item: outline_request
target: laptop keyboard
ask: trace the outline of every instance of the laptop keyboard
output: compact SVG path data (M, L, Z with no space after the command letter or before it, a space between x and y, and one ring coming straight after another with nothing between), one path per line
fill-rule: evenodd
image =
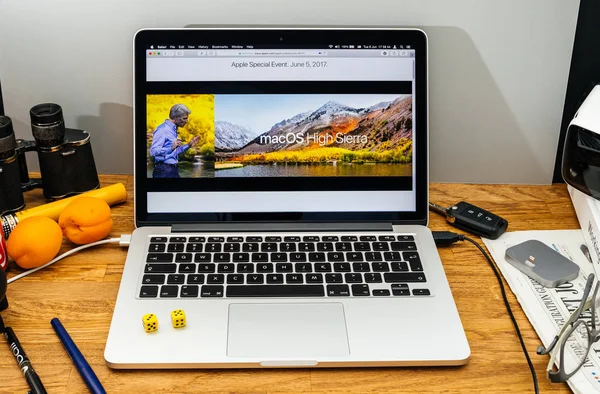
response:
M230 236L151 236L138 294L139 298L286 297L396 297L427 296L431 294L413 235L306 235Z

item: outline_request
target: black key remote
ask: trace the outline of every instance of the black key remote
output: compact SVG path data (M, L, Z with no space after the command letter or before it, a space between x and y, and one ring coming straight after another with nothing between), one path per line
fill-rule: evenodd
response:
M490 212L469 203L462 201L447 208L431 203L429 205L431 210L444 215L449 223L458 228L483 237L491 239L496 239L505 232L508 226L508 222L504 219Z

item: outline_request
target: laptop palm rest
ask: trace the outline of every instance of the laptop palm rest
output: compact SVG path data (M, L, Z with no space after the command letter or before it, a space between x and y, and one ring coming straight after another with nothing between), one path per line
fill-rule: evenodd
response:
M317 303L311 304L289 303L279 304L230 304L229 309L227 356L232 357L240 357L263 358L265 365L270 364L269 360L293 359L302 358L309 360L314 357L341 357L350 355L343 304L339 303Z

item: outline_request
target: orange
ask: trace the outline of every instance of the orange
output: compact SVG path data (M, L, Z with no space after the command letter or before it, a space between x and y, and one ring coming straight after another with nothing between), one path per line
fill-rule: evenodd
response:
M113 222L111 216L110 206L103 200L95 197L82 196L75 199L67 205L59 217L58 223L62 229L63 233L67 239L76 244L85 244L94 242L105 238L111 231Z
M45 217L30 217L18 223L11 233L6 243L8 255L13 258L20 267L26 269L34 268L42 265L50 261L56 256L60 249L62 242L62 232L60 226L52 219Z

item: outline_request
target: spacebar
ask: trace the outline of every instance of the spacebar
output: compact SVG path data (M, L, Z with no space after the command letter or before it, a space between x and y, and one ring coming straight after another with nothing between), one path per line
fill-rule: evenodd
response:
M325 294L323 285L249 285L241 286L229 285L226 289L226 296L229 297L324 297Z

